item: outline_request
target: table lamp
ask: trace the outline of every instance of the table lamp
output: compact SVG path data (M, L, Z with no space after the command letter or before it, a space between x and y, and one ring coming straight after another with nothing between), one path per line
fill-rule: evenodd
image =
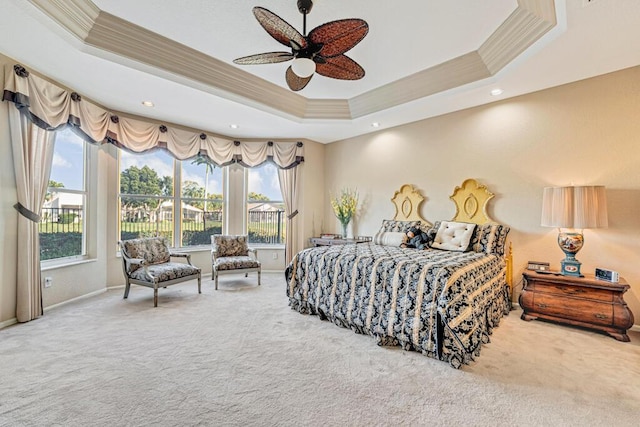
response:
M582 277L580 270L581 264L575 257L584 244L583 229L592 228L604 228L608 226L606 195L605 186L570 186L568 187L544 187L541 225L548 227L557 227L559 231L558 238L558 244L565 254L565 259L561 261L561 274Z

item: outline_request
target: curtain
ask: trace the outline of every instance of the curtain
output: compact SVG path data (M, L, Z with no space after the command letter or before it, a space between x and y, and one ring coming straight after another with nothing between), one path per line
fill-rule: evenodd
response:
M38 126L51 131L67 125L72 125L75 132L89 142L96 143L110 143L137 153L158 149L165 149L175 158L182 160L200 155L208 157L217 167L237 163L247 167L257 166L267 161L271 161L282 169L294 168L304 161L303 142L254 141L237 141L199 131L188 130L168 124L162 124L130 117L111 111L82 98L80 94L69 91L27 70L22 66L18 64L6 68L3 100L12 102Z
M284 198L285 210L287 217L286 237L285 248L285 265L288 265L295 254L302 249L299 244L298 220L299 194L299 184L300 168L293 168L289 169L279 169L278 172L280 187Z
M48 185L52 158L54 149L53 140L54 133L38 127L16 108L9 108L9 121L17 191L18 203L14 206L20 214L18 218L18 225L17 270L17 286L16 317L19 322L27 322L43 315L41 283L39 225L41 211Z

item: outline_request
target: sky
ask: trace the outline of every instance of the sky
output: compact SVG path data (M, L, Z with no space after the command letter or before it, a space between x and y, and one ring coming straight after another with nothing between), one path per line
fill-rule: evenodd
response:
M64 184L64 188L82 190L83 174L83 151L85 142L69 130L69 129L56 133L56 139L50 179ZM266 163L259 167L249 169L248 191L264 194L271 200L278 201L282 200L277 173L277 168L272 164ZM147 165L156 171L159 176L173 176L173 158L166 152L161 150L146 154L134 154L121 150L121 171L135 165L140 168ZM182 181L194 181L204 187L206 172L205 165L191 164L192 160L184 160L182 164ZM222 193L222 169L216 166L208 179L208 193Z

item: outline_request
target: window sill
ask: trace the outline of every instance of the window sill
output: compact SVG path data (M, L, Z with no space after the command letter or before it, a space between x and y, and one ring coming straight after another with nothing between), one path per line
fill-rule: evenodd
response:
M96 259L82 258L64 258L66 259L53 260L41 261L41 271L47 271L84 264L96 262Z

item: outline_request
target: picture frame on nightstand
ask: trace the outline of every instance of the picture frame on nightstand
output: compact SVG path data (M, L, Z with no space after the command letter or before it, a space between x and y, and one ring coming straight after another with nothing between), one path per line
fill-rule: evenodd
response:
M547 262L532 261L528 261L528 265L527 269L529 270L536 271L549 271L550 269L550 264Z

